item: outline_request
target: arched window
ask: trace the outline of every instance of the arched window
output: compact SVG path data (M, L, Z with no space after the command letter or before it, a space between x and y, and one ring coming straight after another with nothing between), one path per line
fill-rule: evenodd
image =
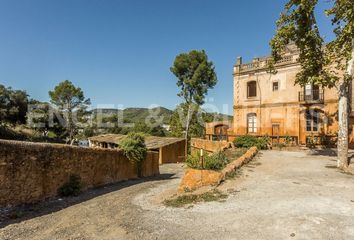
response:
M251 81L247 83L247 97L256 97L257 95L257 88L256 81Z
M256 113L251 113L247 114L247 125L248 133L256 133L257 131L257 118Z

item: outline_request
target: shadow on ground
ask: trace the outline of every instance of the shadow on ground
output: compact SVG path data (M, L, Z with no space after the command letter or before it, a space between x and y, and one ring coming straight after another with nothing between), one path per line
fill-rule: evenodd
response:
M61 198L57 197L41 202L33 204L28 204L19 206L9 209L0 209L0 229L5 227L11 224L18 223L30 219L53 213L69 207L92 199L113 192L129 187L146 182L161 181L175 179L175 174L171 173L167 173L154 177L150 177L132 180L129 180L90 189L82 193L76 197L71 197Z
M309 154L311 155L318 156L322 156L337 157L337 149L312 149ZM354 164L354 154L352 150L349 150L348 158L349 164ZM335 161L334 159L333 161Z
M333 157L337 156L337 152L336 149L314 149L310 150L310 155L312 155L317 156L315 155L322 156L329 156Z

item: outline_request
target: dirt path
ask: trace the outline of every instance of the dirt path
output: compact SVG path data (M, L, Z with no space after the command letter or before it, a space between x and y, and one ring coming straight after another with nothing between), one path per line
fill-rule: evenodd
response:
M53 208L53 203L45 206L42 215L8 225L0 229L0 239L139 239L312 239L354 239L354 176L341 173L334 168L335 163L331 157L315 156L307 156L305 152L285 152L267 151L254 163L244 168L241 176L224 184L220 189L230 192L228 199L222 202L201 203L191 208L176 209L163 207L159 202L176 188L183 170L181 165L164 165L160 171L165 174L160 178L145 182L132 181L84 194L76 204L74 199L67 207L64 203L62 210L56 209L50 215L48 210ZM61 201L54 204L60 205Z
M24 217L13 221L0 222L0 226L4 227L0 231L0 239L24 239L28 240L45 239L51 240L58 239L116 239L138 239L140 234L139 230L141 226L140 216L143 212L141 208L133 204L132 201L137 194L143 193L175 178L183 175L183 168L181 164L176 164L172 165L165 165L161 170L162 175L158 178L144 179L144 181L128 181L103 188L89 191L80 195L80 197L61 200L57 200L35 206L34 213L30 211L26 211ZM137 235L133 235L129 232L129 228L138 231Z

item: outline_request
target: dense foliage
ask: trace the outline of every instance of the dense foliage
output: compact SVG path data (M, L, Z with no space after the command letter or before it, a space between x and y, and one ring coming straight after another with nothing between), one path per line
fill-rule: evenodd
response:
M118 118L123 123L133 123L144 122L147 120L151 120L151 122L157 122L160 124L168 124L170 120L172 114L172 110L162 107L154 107L152 108L137 108L115 109L95 109L91 111L91 112L94 117L98 115L98 114L102 115L104 119L105 119L109 122L116 123L118 122Z
M128 108L123 110L113 109L96 109L90 112L94 121L92 121L92 125L84 129L84 136L89 137L95 135L108 133L119 134L127 134L130 132L142 132L148 135L164 137L165 136L183 137L185 129L187 109L186 104L180 104L174 111L161 107L149 109L145 108ZM216 113L211 113L203 111L200 107L196 107L193 111L190 126L190 135L193 137L200 137L204 135L204 124L207 122L227 120L232 120L232 116ZM96 123L99 115L101 115L101 123L109 125L112 127L99 127Z
M14 90L10 87L5 87L4 85L0 85L0 122L5 123L3 122L14 124L18 123L23 124L26 122L26 115L29 101L28 96L26 92L21 90Z
M180 91L178 95L184 99L188 105L194 103L201 106L204 102L204 97L208 90L216 85L217 79L214 66L212 62L208 60L208 56L204 50L201 51L193 50L188 53L183 53L177 56L175 60L173 65L170 70L177 78L177 86L180 87Z
M185 116L187 112L186 104L182 104L174 111L162 107L146 108L128 108L123 110L115 109L95 109L91 111L85 111L89 101L83 97L84 93L79 87L75 87L70 81L66 80L58 85L54 90L49 92L51 98L51 102L55 103L56 107L47 102L42 102L34 99L30 99L26 92L21 90L14 90L10 87L0 86L0 138L7 139L30 141L58 142L62 143L71 139L85 139L92 136L109 133L126 135L131 132L142 132L148 135L164 137L169 136L182 137L185 131ZM208 113L202 110L197 106L195 111L193 111L193 117L190 129L192 137L200 137L204 135L204 123L219 120L232 118L231 116L215 113ZM182 107L184 105L181 118L178 112ZM167 130L169 126L171 131Z
M229 160L223 152L218 152L216 153L204 156L203 163L203 167L202 164L202 160L201 156L197 153L192 154L187 157L187 161L186 162L189 168L198 169L217 170L215 171L222 170L229 162Z
M14 90L10 87L6 87L0 84L0 138L5 139L28 141L53 142L62 142L60 138L62 137L64 130L60 125L56 116L52 117L51 122L48 114L49 110L49 104L30 99L26 92L22 90Z
M170 127L171 135L175 137L182 137L185 132L186 127L187 123L186 124L187 119L186 118L188 110L188 105L186 104L181 104L176 107L176 108L171 117L170 123ZM197 105L193 105L191 109L191 117L189 125L189 136L194 137L200 137L204 135L204 122L203 117L200 113L199 108Z
M204 165L205 169L216 170L221 170L229 163L229 159L226 157L225 153L221 152L218 152L211 155L206 156Z
M54 110L49 103L37 101L32 99L30 102L28 110L26 117L27 117L27 126L44 136L48 136L51 135L59 139L63 139L64 140L67 135L65 127L59 120L64 118L61 113Z
M237 137L234 141L234 145L239 148L249 148L254 146L258 148L259 149L267 149L269 145L270 140L269 137L265 136L261 137L257 137L249 135L245 135L243 136Z
M163 107L156 107L152 108L127 108L121 111L123 111L124 122L133 123L144 122L147 120L151 123L158 122L158 124L167 124L169 123L172 112L171 110Z
M176 57L172 67L170 69L172 73L176 76L177 80L177 85L180 89L178 96L182 97L187 107L187 111L185 125L185 139L188 140L190 131L190 122L192 118L192 111L193 105L200 106L204 103L204 99L209 89L213 88L217 82L217 77L215 72L215 68L213 62L209 61L208 56L204 50L201 51L193 50L188 53L182 53Z
M328 9L325 13L332 19L332 23L335 28L334 31L336 38L331 42L327 46L331 59L333 59L337 66L336 67L337 69L346 72L344 77L346 82L352 82L352 75L354 72L353 66L354 62L354 1L350 0L341 0L333 1L333 5L332 8ZM351 68L351 71L347 71L348 67Z
M324 42L320 35L315 16L315 7L318 1L319 0L290 0L285 6L285 8L276 24L277 24L277 31L270 43L272 48L272 52L275 62L277 62L282 59L282 54L289 43L295 43L299 50L299 60L301 68L296 77L296 82L302 86L308 83L320 84L332 87L333 83L327 71L325 71L325 67L328 62L324 54L323 42Z
M335 39L325 46L317 25L315 11L319 1L317 0L289 0L285 6L284 10L277 22L277 31L270 44L272 48L273 57L276 64L282 57L282 54L287 44L294 42L299 50L300 54L298 61L300 62L302 69L297 75L296 82L301 85L310 84L315 84L326 87L336 87L339 96L338 107L338 159L337 166L340 168L348 168L348 130L349 126L348 119L352 83L354 71L354 0L336 0L328 1L333 3L330 9L328 9L324 12L331 17ZM274 64L269 65L274 67Z
M84 114L87 107L90 103L90 99L85 99L84 94L80 87L75 87L69 80L65 80L56 86L53 91L49 91L49 95L51 99L51 103L57 106L59 110L64 117L65 121L65 125L68 135L70 141L72 141L77 130L78 126L78 118Z
M142 175L142 164L146 157L147 153L147 149L145 143L145 138L143 134L139 133L130 133L119 143L119 148L123 150L125 155L136 167L138 176L141 177Z

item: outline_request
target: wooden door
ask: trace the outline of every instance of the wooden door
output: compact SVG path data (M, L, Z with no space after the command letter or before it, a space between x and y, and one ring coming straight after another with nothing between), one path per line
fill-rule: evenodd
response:
M278 138L273 138L271 139L275 139L277 143L279 143L280 129L280 124L272 124L272 136L276 136Z

